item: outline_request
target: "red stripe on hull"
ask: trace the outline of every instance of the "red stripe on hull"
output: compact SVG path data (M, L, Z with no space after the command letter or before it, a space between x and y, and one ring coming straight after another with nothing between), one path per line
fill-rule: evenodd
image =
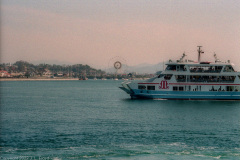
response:
M137 83L140 84L160 84L158 83Z
M197 84L189 83L168 83L171 85L229 85L227 86L232 85L240 85L240 84L207 84L195 83Z

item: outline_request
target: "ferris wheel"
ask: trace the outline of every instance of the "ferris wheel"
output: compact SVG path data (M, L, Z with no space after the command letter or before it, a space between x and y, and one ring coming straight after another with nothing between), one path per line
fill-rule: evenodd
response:
M114 57L109 60L108 67L109 73L120 74L128 73L127 72L127 67L128 69L127 63L125 59L119 56L115 56L117 57Z

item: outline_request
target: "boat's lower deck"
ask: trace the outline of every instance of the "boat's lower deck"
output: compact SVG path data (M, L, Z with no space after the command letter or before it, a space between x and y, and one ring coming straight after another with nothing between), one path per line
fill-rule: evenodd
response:
M240 92L230 92L224 91L226 92L213 91L209 92L205 91L181 91L183 92L175 91L144 91L136 89L137 90L132 90L132 93L130 94L131 98L139 98L158 99L176 99L195 100L240 100Z

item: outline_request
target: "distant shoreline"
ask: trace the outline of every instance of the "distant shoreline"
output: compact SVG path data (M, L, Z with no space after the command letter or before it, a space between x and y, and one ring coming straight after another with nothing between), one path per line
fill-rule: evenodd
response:
M79 78L0 78L0 81L64 81L75 80L79 80Z

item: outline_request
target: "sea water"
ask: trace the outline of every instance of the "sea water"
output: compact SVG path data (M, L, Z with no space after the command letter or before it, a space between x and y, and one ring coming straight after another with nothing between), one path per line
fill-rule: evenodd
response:
M155 160L159 159L164 160L172 159L183 160L236 159L240 159L240 101L196 101L174 100L131 100L127 94L118 88L122 81L117 81L109 80L105 81L97 80L89 80L87 81L10 81L0 82L1 96L1 134L0 138L1 146L0 155L1 159L95 159L118 160L147 160L151 159Z

